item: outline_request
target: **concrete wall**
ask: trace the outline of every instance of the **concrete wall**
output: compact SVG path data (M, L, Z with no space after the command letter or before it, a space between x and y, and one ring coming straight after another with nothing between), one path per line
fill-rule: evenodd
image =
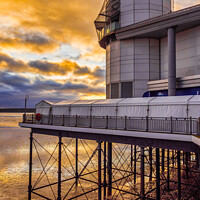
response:
M200 74L200 26L177 34L176 39L177 50L176 48L177 56L177 60L176 65L177 63L177 67L176 74L177 72L177 77L182 77ZM161 79L165 79L168 78L168 61L167 42L167 38L163 38L161 41Z
M169 13L171 10L171 0L121 0L120 9L121 12L120 17L120 21L121 27L123 27L151 18L164 14Z

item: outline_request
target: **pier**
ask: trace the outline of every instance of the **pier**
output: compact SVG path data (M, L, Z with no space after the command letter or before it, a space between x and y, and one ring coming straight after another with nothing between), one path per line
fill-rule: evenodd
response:
M100 117L80 116L51 115L42 117L40 121L35 120L35 115L28 115L24 115L24 120L19 126L31 129L30 136L29 188L28 186L29 200L35 195L45 199L96 199L100 200L105 199L179 199L198 199L200 194L199 167L200 163L199 154L200 136L199 129L199 119L189 118L154 118L114 117L104 116ZM34 136L40 133L46 137L54 136L57 143L54 149L50 152L41 145L40 141L36 140ZM34 183L32 180L34 176L33 169L33 153L34 151L41 163L41 172ZM52 167L57 168L57 181L50 180L48 177ZM43 161L39 149L43 149L49 156L48 161ZM46 176L47 181L47 185L40 185L40 180ZM82 159L79 155L80 148L86 153ZM44 196L43 189L49 188L48 196ZM71 165L67 169L65 166L67 161ZM68 148L70 144L75 148Z
M23 122L19 124L22 128L30 128L30 150L28 199L31 200L35 196L45 199L67 200L76 199L117 200L125 199L136 200L197 200L200 196L200 86L199 66L197 60L199 59L200 5L177 11L173 11L173 2L169 0L144 1L114 0L105 0L101 10L95 21L95 25L100 46L106 50L106 99L92 100L64 100L56 103L44 100L36 104L36 114L27 114L23 116ZM56 143L54 148L46 149L37 138L37 134L45 136L48 142L48 137L55 137ZM36 156L42 166L34 169L34 160ZM41 150L49 155L49 160L42 160ZM46 177L46 185L40 182ZM56 177L51 175L56 169Z

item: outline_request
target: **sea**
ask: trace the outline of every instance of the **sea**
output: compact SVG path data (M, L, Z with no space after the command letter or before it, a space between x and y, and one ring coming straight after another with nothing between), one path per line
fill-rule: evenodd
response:
M2 200L27 199L28 164L29 146L29 134L30 130L26 129L19 128L18 125L19 122L22 121L22 113L0 113L0 199Z
M30 129L20 128L17 124L22 121L22 113L0 113L0 200L24 200L28 198L29 163L29 145ZM32 185L36 188L56 182L57 180L58 165L56 160L58 152L56 148L58 143L58 137L40 135L34 134L33 157L33 178ZM63 138L63 144L65 144L65 148L62 153L63 158L62 169L62 180L74 175L74 166L75 160L74 156L75 152L75 139ZM97 143L92 141L80 141L79 146L79 170L81 171L89 158L92 154L94 149L97 147ZM95 187L93 183L83 182L79 181L79 188L73 188L68 196L72 197L91 189ZM52 199L56 199L57 193L57 184L54 185L35 192L37 192ZM93 161L84 172L86 174L90 171L95 171L97 168L97 155L95 155ZM62 182L62 195L63 197L73 183L73 181ZM97 194L97 190L93 192L78 199L96 199ZM97 173L91 176L86 178L95 180L95 175L97 178ZM43 199L36 195L32 195L32 199ZM45 167L46 175L43 171L42 175L41 173ZM54 152L53 156L50 155Z

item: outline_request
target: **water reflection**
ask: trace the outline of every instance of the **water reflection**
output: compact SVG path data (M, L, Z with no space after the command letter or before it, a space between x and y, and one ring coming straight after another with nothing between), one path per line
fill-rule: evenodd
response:
M0 199L12 199L20 200L27 199L28 181L28 177L29 149L29 137L30 129L23 129L18 127L18 122L22 120L21 113L17 114L9 113L0 113ZM57 178L57 163L54 158L48 162L50 156L47 152L51 153L55 150L53 157L57 158L58 152L55 148L58 142L58 137L37 135L34 134L35 142L34 141L35 146L38 150L39 155L42 161L44 166L47 164L46 169L48 169L48 178L43 174L41 175L42 166L38 157L36 150L34 148L33 165L33 183L37 182L38 176L41 179L37 185L39 187L48 184L48 182L56 182ZM70 143L70 139L63 138L63 142L66 146L65 153L63 148L63 156L62 179L65 179L74 176L74 166L75 160L74 156L75 152L75 142L73 139ZM97 144L94 142L90 142L84 143L79 145L79 157L81 161L79 164L79 170L82 170L89 157L90 157ZM83 184L84 184L84 190L90 189L96 187L94 184L89 183L80 183L78 188L74 187L71 193L72 196L81 192L83 192ZM50 187L42 189L41 193L53 199L56 195L57 189L57 185L53 185L51 191ZM88 173L88 169L91 170L97 169L92 165L96 165L97 156L95 154L93 164L92 163L84 173ZM70 188L74 181L75 180L63 183L63 188ZM94 195L95 192L88 195L88 198L95 199L90 195ZM39 199L41 198L33 195L34 199ZM87 153L85 151L87 148ZM97 175L95 173L94 177ZM81 199L85 199L84 197Z

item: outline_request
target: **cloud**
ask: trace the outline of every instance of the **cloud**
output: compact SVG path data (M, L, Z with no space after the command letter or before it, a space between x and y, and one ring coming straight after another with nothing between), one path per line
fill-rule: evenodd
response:
M86 66L82 67L80 66L75 62L73 62L69 60L63 60L60 62L54 62L44 61L38 60L30 61L26 63L24 61L15 59L9 55L2 53L0 53L0 69L7 71L17 72L15 73L21 72L23 73L28 72L37 75L42 75L53 76L57 75L62 76L68 75L70 72L74 77L79 78L82 76L85 76L89 78L95 79L99 79L102 81L104 81L105 74L105 70L104 69L97 66L93 70L90 68Z
M22 76L21 74L16 74L9 72L0 72L0 107L6 107L13 106L13 102L15 102L14 107L23 107L24 101L24 95L29 94L31 98L30 101L30 105L33 107L37 101L44 99L59 100L71 98L69 99L80 99L90 97L91 95L94 96L103 98L105 94L105 90L104 86L96 86L88 84L82 83L74 82L67 80L63 83L62 83L39 76L31 80L29 77Z
M33 69L36 69L42 72L51 73L58 73L58 71L63 74L65 73L64 71L60 71L59 69L59 65L58 64L45 61L35 60L37 61L31 61L27 64Z
M2 0L0 3L1 10L0 19L6 17L4 16L9 16L9 23L4 23L1 19L0 26L6 28L10 30L10 37L12 33L15 38L13 39L8 38L4 38L6 44L6 41L11 44L19 44L24 42L24 44L30 44L31 50L36 51L43 52L47 47L46 51L57 45L63 43L67 43L75 45L86 49L90 46L92 48L98 46L96 33L93 23L101 7L103 0L96 0L98 1L90 0L75 0L71 1L67 0L58 1L40 0L29 1L29 0L20 1L10 0ZM31 37L27 36L33 33ZM25 33L20 33L23 31ZM35 44L39 46L33 45Z
M9 29L4 29L1 31L0 32L0 44L1 48L12 49L20 49L20 51L25 51L29 52L42 53L50 52L54 50L58 49L59 45L57 42L47 36L42 34L42 33L37 32L33 32L21 30L16 30L16 28L7 28Z
M0 69L5 68L3 69L17 71L23 71L21 70L25 71L26 69L26 64L21 60L17 60L13 58L6 54L0 53Z

